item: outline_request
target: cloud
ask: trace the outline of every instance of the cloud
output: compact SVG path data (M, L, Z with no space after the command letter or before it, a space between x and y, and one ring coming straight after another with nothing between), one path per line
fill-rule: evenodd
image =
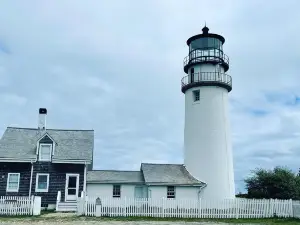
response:
M2 104L6 104L10 105L21 106L25 105L27 103L27 99L25 97L19 96L15 94L7 93L3 93L1 94L0 95L0 102L2 102Z
M1 53L6 54L10 54L11 53L9 48L5 43L1 41L1 38L0 40L0 55Z
M0 101L5 110L0 111L0 124L5 127L11 124L27 127L37 127L37 108L47 106L48 114L47 126L55 128L95 129L95 167L103 169L139 169L140 162L158 162L183 163L184 96L180 91L180 80L184 75L182 62L188 51L185 41L191 36L200 32L205 20L211 32L222 34L226 39L224 50L230 58L230 68L228 72L233 78L233 90L230 94L230 111L237 190L244 190L243 178L249 174L250 170L260 166L270 168L276 165L287 165L298 171L299 152L299 101L300 91L298 63L300 56L299 33L300 19L297 10L300 6L298 1L289 0L288 2L272 1L272 4L263 4L257 0L244 2L236 0L207 2L196 0L186 2L174 1L121 1L116 2L92 1L88 3L81 1L54 1L44 2L32 0L16 4L12 1L1 1L0 7Z

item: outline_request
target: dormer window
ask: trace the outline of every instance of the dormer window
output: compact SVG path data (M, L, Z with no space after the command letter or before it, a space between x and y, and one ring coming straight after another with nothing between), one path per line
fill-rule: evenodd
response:
M52 159L52 155L56 154L55 153L55 142L50 135L46 132L37 140L37 144L36 153L38 156L39 161L51 161Z
M52 151L52 144L40 144L39 149L39 161L51 161Z

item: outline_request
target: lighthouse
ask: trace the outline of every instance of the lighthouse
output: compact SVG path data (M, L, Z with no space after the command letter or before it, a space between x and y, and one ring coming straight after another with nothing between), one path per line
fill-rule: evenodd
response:
M185 95L185 115L184 138L184 163L187 169L193 176L207 184L207 185L201 192L200 197L204 199L234 199L235 193L232 150L228 104L228 95L232 88L232 78L227 73L229 69L229 60L228 55L224 54L223 47L225 40L221 35L209 33L209 28L205 26L202 30L202 33L191 37L186 41L189 48L189 55L184 58L184 71L187 75L182 78L181 86L181 90Z

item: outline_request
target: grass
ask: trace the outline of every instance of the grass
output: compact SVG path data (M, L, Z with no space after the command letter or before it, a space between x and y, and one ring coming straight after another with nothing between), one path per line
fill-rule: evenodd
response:
M83 216L77 217L78 216L54 217L44 217L44 215L51 213L47 211L48 212L43 212L41 216L0 216L0 222L5 221L9 222L10 221L22 221L22 222L26 221L30 222L31 221L38 221L61 222L66 221L64 222L79 221L124 221L122 222L129 221L155 221L184 222L220 222L234 224L254 224L275 225L273 224L282 225L286 224L291 225L300 225L300 219L290 218L277 218L255 219L207 219L185 218L165 218L143 217L87 217Z
M258 219L206 219L186 218L163 218L143 217L110 217L112 218L106 217L102 217L101 220L112 221L163 221L178 222L182 221L187 222L219 222L235 224L267 224L279 224L277 225L286 224L293 225L295 224L300 225L300 219L288 218L278 218ZM89 217L88 220L97 220L97 218L93 218Z

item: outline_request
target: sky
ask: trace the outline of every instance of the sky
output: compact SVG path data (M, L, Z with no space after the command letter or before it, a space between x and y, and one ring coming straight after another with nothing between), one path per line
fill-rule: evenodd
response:
M38 127L38 108L43 107L48 109L47 128L82 129L95 129L94 169L107 169L138 170L141 162L164 163L183 163L184 96L181 92L181 78L186 75L183 71L183 60L189 51L185 41L190 37L200 33L205 21L211 32L225 36L224 52L230 57L230 67L228 73L233 78L233 89L229 94L231 130L232 135L236 192L245 191L243 180L256 168L272 169L276 166L287 166L296 172L300 166L300 77L299 69L300 53L300 27L299 0L276 1L241 0L188 0L184 1L174 0L131 0L121 1L113 0L89 1L77 0L25 1L5 0L0 2L0 134L2 135L7 126Z

